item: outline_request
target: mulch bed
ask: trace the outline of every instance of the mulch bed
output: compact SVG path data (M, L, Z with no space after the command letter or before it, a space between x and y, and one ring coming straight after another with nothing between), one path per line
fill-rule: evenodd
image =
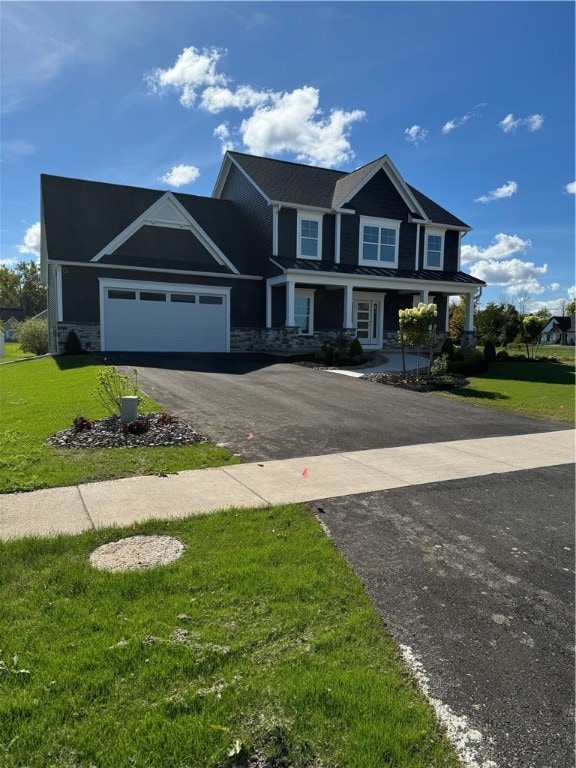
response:
M367 373L360 378L363 380L393 386L417 392L444 391L463 387L468 384L468 380L463 376L456 374L447 374L440 376L425 375L418 376L414 373L408 373L405 375L401 372Z

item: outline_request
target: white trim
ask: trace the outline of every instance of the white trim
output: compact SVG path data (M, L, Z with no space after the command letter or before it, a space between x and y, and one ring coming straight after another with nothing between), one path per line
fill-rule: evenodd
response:
M310 212L306 209L298 209L297 218L297 258L315 260L320 261L322 258L322 250L323 216L316 213ZM301 250L302 242L302 234L301 229L303 221L310 221L318 223L317 256L311 256L302 254Z
M295 325L294 316L295 281L288 280L286 283L285 310L285 322L286 326L291 327Z
M429 227L425 227L424 246L424 254L423 269L431 270L442 271L444 266L445 248L445 234L446 230L438 227ZM441 238L440 257L440 265L436 266L430 265L427 263L428 253L428 238L431 236L438 236Z
M211 197L220 198L232 164L238 169L265 200L268 204L273 203L254 181L253 179L243 167L227 152L221 167L212 195Z
M315 289L309 289L297 287L296 286L294 294L294 311L293 324L295 324L295 300L299 297L309 299L310 303L309 312L309 328L307 333L305 335L301 330L298 334L309 336L314 334L314 299Z
M335 216L335 241L334 262L339 265L340 262L341 240L341 214L339 211Z
M62 266L57 264L56 275L56 283L57 305L57 322L63 322L63 298L62 275Z
M273 256L278 256L278 252L279 244L278 246L279 224L279 214L280 206L274 204L272 211L273 211L272 222L272 246Z
M415 271L418 271L419 265L419 255L420 241L421 229L421 225L419 222L417 225L416 247L415 252Z
M271 329L272 325L272 286L267 280L266 287L266 327Z
M97 263L89 262L77 262L62 260L49 260L47 264L53 264L65 266L84 267L103 269L131 271L134 272L147 272L167 274L195 276L243 280L264 280L263 276L201 271L183 270L179 270L163 268L138 267L125 265Z
M187 229L197 238L219 264L227 267L238 275L239 271L212 240L193 217L175 197L171 192L166 192L151 206L145 211L94 256L90 261L98 262L102 257L113 253L143 226L157 226L168 228ZM167 203L174 208L176 215L180 217L181 223L175 223L159 217L160 211Z
M317 206L307 205L302 206L302 203L287 202L278 200L271 200L270 203L272 205L276 205L280 207L285 208L300 210L307 210L314 213L322 215L328 213L333 213L335 209Z
M398 267L400 233L401 221L395 220L363 216L360 217L359 233L358 264L366 266L394 268ZM392 229L396 231L394 258L394 262L382 261L379 258L375 260L363 259L363 247L364 243L363 232L365 226L371 226L379 229L383 228ZM380 236L379 234L378 251L380 255Z
M104 303L105 299L105 291L110 288L117 288L129 290L154 290L178 293L190 293L220 295L225 296L226 352L230 352L230 296L231 288L227 287L204 285L199 285L132 280L106 278L98 277L99 289L101 350L106 352L106 337Z

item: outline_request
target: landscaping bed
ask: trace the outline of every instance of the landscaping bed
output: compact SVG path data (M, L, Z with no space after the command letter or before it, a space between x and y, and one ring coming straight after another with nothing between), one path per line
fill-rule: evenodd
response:
M456 389L464 387L468 384L468 380L464 376L457 374L448 374L436 376L432 375L418 375L414 373L405 373L401 372L386 372L365 374L361 378L368 381L398 387L409 390L419 392L444 391Z
M191 445L196 443L207 442L208 438L200 434L190 425L175 416L164 413L147 413L138 417L135 421L123 423L115 416L94 420L79 418L75 419L71 427L53 434L45 440L48 445L59 448L104 448L173 446L178 445Z

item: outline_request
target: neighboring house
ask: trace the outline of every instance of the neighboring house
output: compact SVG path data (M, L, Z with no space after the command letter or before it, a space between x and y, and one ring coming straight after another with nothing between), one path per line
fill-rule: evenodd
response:
M24 309L17 307L0 307L0 319L6 341L16 341L18 328L20 324L25 318L25 313Z
M545 345L549 344L562 345L574 345L575 341L575 315L573 314L570 316L553 316L548 320L541 333L541 344Z
M465 342L474 343L473 298L484 283L460 270L460 240L471 228L404 181L387 155L350 173L231 152L224 158L212 198L43 175L41 179L42 209L41 267L47 286L51 352L60 351L70 330L75 330L85 348L96 350L182 351L298 350L319 348L326 339L358 337L365 349L378 349L397 342L398 310L424 301L438 304L438 332L447 333L449 296L465 296L467 309Z

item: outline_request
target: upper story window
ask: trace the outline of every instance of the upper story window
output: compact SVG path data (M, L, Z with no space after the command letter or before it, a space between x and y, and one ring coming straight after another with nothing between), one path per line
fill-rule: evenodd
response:
M360 228L359 261L362 263L383 266L397 267L400 226L400 222L395 220L377 219L361 216Z
M434 269L441 270L443 267L444 241L444 231L440 230L427 230L426 233L425 245L424 266L425 269Z
M298 257L309 259L321 259L322 245L322 216L304 212L298 212Z

